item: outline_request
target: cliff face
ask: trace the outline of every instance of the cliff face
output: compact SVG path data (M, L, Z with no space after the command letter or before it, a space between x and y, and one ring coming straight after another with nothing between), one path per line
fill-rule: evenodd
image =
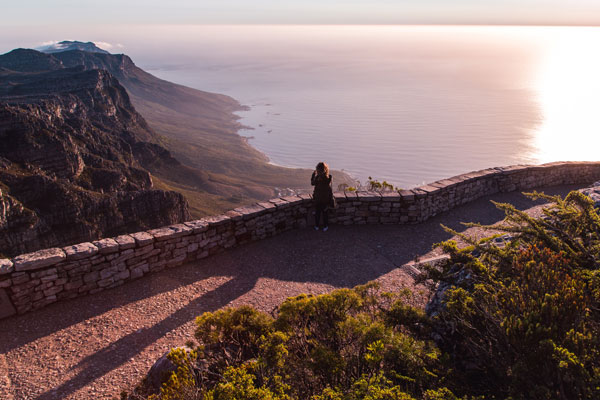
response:
M51 64L44 56L26 53L37 60L38 67L32 66L28 72L15 56L12 63L4 63L0 76L0 254L13 255L46 247L64 245L116 234L181 222L189 217L187 203L181 194L153 189L152 178L148 171L157 166L175 168L180 165L167 150L150 142L156 138L143 118L134 109L125 90L108 71L63 67L37 72ZM20 66L21 71L15 72L7 68Z

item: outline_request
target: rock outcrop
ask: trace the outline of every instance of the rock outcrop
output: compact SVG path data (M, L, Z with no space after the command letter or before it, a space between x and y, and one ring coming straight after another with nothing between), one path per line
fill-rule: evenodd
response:
M8 256L52 246L60 246L180 222L189 218L187 203L181 194L154 189L149 166L177 168L181 164L156 142L156 136L133 106L123 86L106 70L58 67L50 56L35 51L17 50L4 57L0 74L0 253Z

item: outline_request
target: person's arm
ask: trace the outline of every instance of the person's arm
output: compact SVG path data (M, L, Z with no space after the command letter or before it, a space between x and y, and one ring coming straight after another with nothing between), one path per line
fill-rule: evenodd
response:
M311 177L311 185L314 186L315 186L316 182L315 181L316 174L314 170Z

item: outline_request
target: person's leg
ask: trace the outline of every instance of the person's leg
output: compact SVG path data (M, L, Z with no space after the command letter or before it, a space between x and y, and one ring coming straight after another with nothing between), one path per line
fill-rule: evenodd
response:
M328 210L326 209L324 210L323 211L323 216L324 230L327 230L328 228Z
M320 218L322 210L321 209L318 205L315 210L315 229L318 229L319 227Z

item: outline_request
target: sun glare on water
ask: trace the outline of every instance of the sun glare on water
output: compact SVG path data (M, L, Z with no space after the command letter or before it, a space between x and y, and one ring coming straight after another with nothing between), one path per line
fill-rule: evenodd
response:
M540 162L546 162L563 160L588 161L600 160L600 54L597 50L600 40L600 30L596 28L577 28L570 32L561 31L561 35L556 35L548 45L546 56L542 62L536 85L543 119L535 135L535 147L538 153L533 156Z

